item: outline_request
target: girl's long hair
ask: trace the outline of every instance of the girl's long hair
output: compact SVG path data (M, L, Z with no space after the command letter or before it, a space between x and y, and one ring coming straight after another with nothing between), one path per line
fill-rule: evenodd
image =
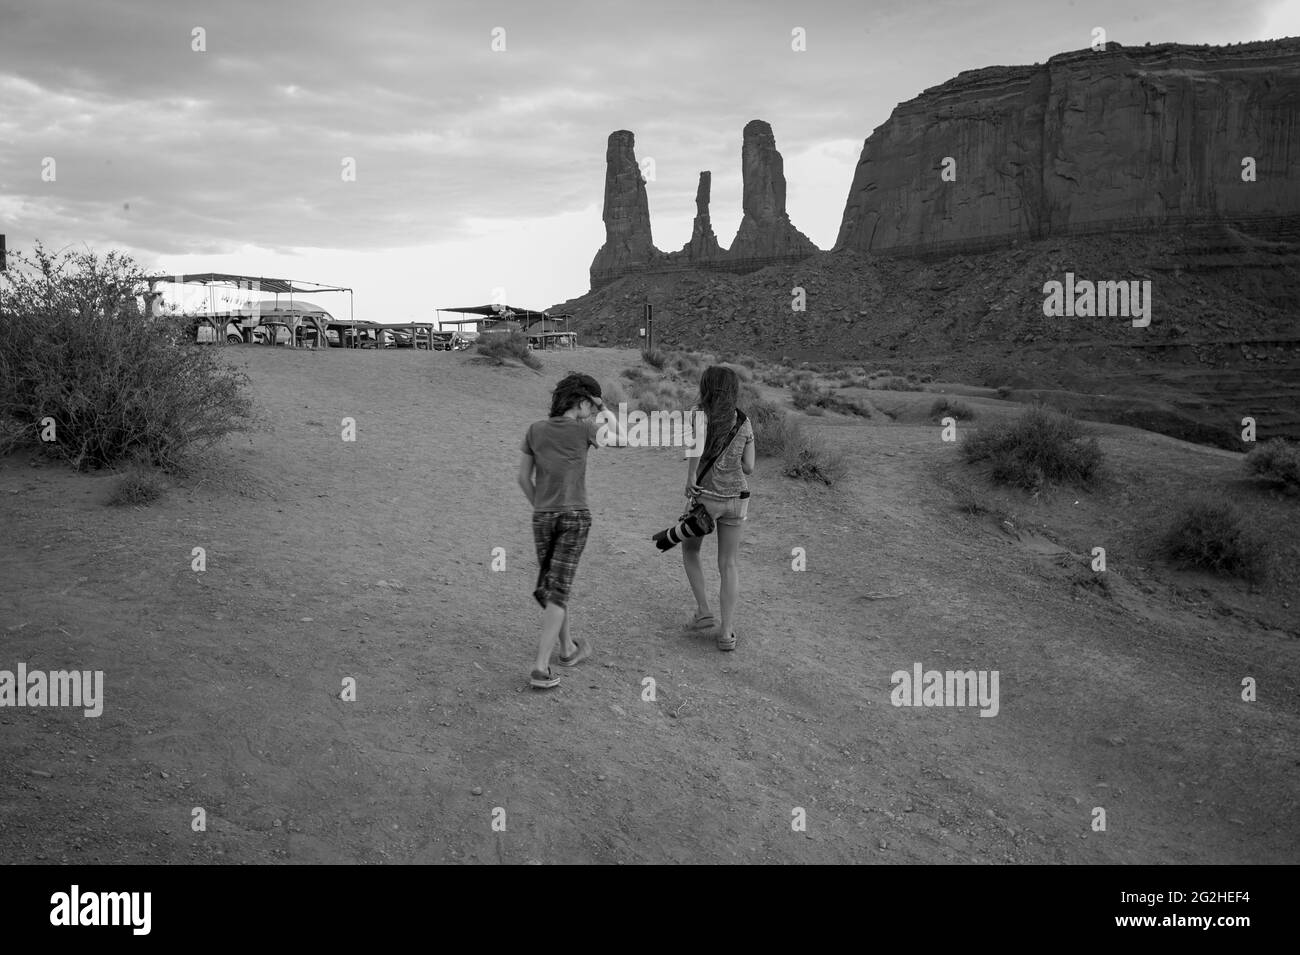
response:
M550 417L561 417L572 407L578 404L585 398L602 396L601 387L593 377L581 373L571 372L558 383L552 394L550 413Z
M735 422L737 403L739 395L739 379L735 371L727 367L714 365L706 369L701 376L699 390L699 406L706 414L708 419L707 438L701 460L711 458L722 450L722 446Z

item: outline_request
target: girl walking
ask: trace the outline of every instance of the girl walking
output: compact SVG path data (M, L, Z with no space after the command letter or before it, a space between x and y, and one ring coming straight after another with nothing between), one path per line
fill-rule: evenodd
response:
M745 476L752 473L755 465L755 448L753 427L737 405L740 381L734 370L721 366L710 366L701 376L698 402L690 411L702 410L707 418L703 451L699 457L687 457L686 497L697 498L714 519L718 537L718 566L721 578L720 597L721 619L715 644L721 651L735 650L737 640L733 629L739 593L739 573L738 556L743 524L747 517L750 494ZM688 625L691 629L704 630L719 624L709 606L701 559L702 536L682 541L685 571L697 604L695 615ZM713 462L696 484L697 475L709 460Z

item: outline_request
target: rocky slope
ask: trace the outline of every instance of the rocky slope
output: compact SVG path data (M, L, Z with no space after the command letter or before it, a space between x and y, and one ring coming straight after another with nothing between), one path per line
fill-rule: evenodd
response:
M820 254L797 264L774 266L746 275L698 271L627 276L553 308L571 314L582 344L637 345L644 301L654 305L656 343L661 347L749 353L777 361L836 361L928 373L942 380L1025 389L1068 391L1088 400L1072 403L1078 412L1240 450L1235 436L1243 414L1257 417L1261 436L1300 436L1300 245L1262 240L1218 226L1168 234L1065 237L1026 243L1018 248L925 261L848 252ZM1119 277L1152 281L1151 325L1135 329L1127 318L1047 318L1043 312L1045 282L1063 280L1067 272L1086 280ZM796 288L806 294L806 311L792 311Z

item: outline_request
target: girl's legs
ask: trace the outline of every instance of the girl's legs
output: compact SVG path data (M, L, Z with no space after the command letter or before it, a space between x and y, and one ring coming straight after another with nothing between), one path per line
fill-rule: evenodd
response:
M718 565L721 579L720 598L722 617L719 633L723 638L731 635L739 591L739 572L738 557L743 525L718 523L716 530L718 537Z
M697 604L697 617L711 616L712 612L709 607L704 575L701 558L701 550L703 539L698 537L685 539L681 544L684 564L687 577Z

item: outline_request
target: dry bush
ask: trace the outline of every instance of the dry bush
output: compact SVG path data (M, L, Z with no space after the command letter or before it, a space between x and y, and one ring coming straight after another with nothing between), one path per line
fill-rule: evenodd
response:
M930 410L929 415L932 420L940 420L944 417L951 417L960 421L971 420L976 417L975 411L963 402L945 397L935 400Z
M477 348L477 353L501 365L513 360L535 370L540 369L542 365L541 361L528 346L528 336L521 331L513 330L505 334L495 334L490 337L484 336Z
M874 380L869 386L874 389L908 392L925 391L924 387L918 383L911 382L905 378L896 376L885 379Z
M815 481L832 486L842 479L848 468L843 453L829 448L820 436L798 429L787 442L782 455L784 476L811 482Z
M252 399L244 392L248 377L226 365L215 350L185 340L183 324L166 315L147 314L140 306L148 285L140 268L128 257L113 251L103 258L90 251L51 254L38 244L31 257L14 254L12 267L0 275L0 417L19 423L18 443L30 443L83 469L111 466L132 458L171 470L183 469L187 460L235 432L251 430ZM54 424L55 441L41 441L41 422L48 417Z
M1178 513L1165 534L1163 547L1166 557L1179 566L1206 570L1217 574L1257 581L1267 575L1269 563L1267 543L1262 536L1247 525L1240 511L1228 501L1206 498L1186 504Z
M142 467L132 467L120 477L107 503L113 506L146 506L161 498L164 488L163 482L158 475Z
M1091 487L1102 475L1103 456L1095 437L1090 437L1076 419L1037 404L1028 409L1013 422L984 428L962 443L962 453L968 464L988 460L992 463L991 477L996 482L1036 491L1047 482Z
M1279 438L1260 443L1247 454L1244 464L1249 474L1294 489L1300 489L1300 443Z

